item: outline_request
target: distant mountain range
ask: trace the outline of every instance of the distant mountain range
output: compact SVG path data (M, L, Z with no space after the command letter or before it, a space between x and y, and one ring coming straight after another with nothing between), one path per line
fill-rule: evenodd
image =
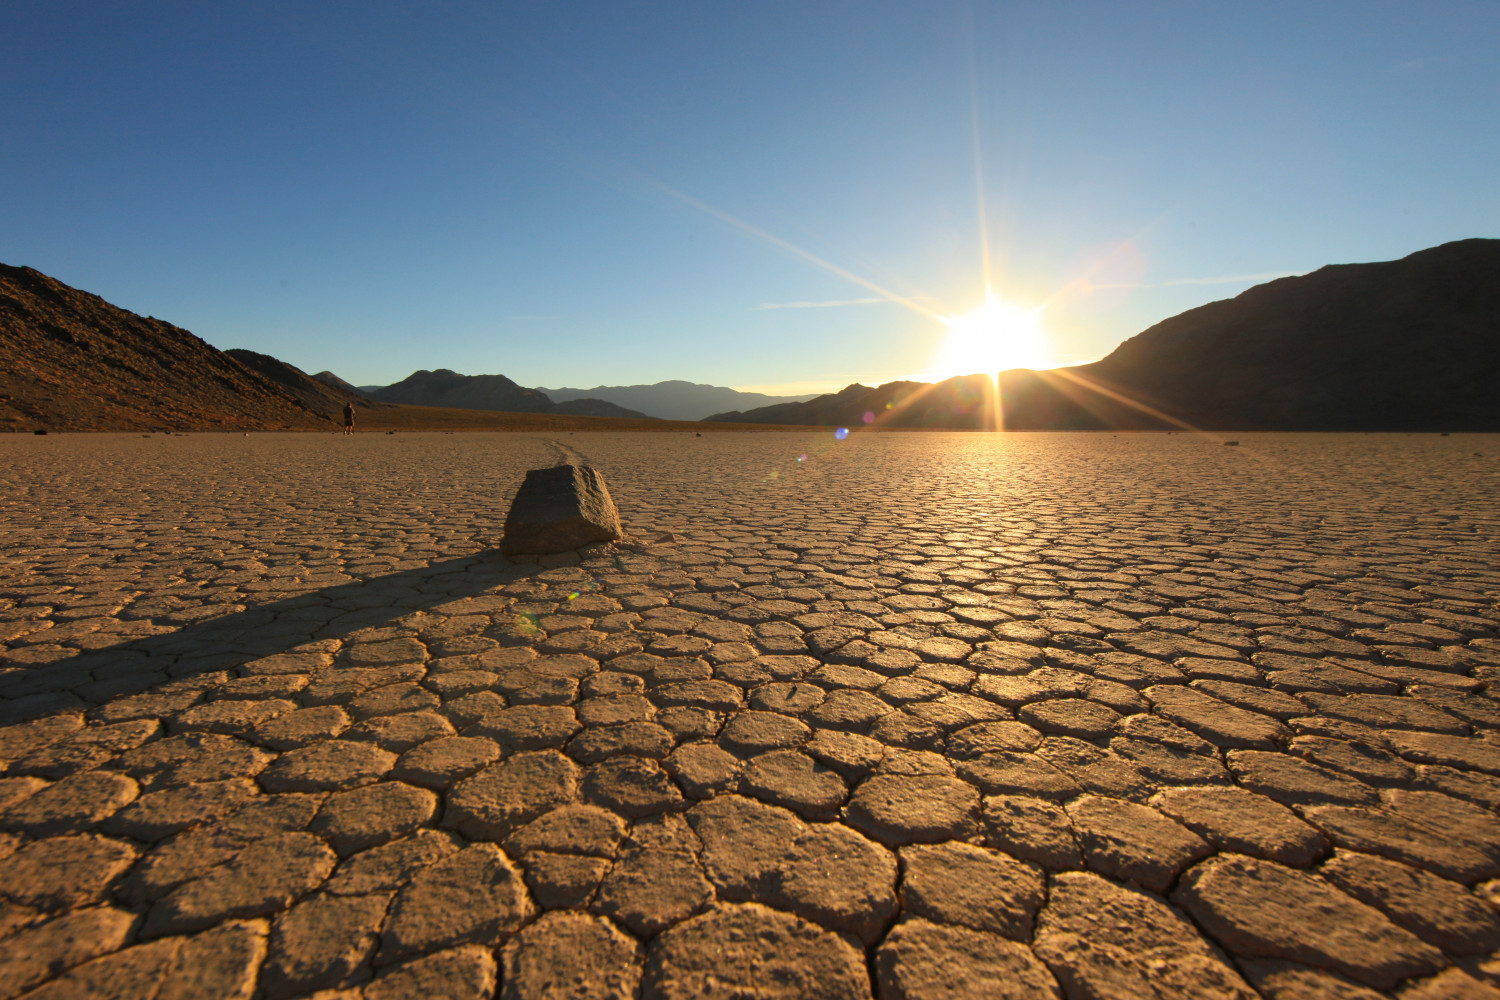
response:
M401 404L371 399L328 371L312 376L274 357L245 349L218 350L182 328L125 310L29 268L0 265L0 430L125 431L332 429L341 423L344 403L354 401L360 429L410 430L437 429L575 430L601 426L588 416L574 416L533 390L525 390L542 412L501 412ZM608 427L643 429L664 423L645 418L603 424ZM592 405L585 401L572 405L584 410Z
M503 375L463 375L447 369L417 371L401 381L388 386L353 386L329 371L315 376L348 392L358 392L372 399L401 404L534 413L548 413L695 421L728 407L749 408L813 399L813 395L775 396L683 381L664 381L650 385L600 386L593 389L526 389Z
M1158 429L1376 431L1500 431L1500 239L1471 239L1443 245L1391 262L1329 266L1300 277L1279 279L1157 323L1094 364L1045 372L1013 371L999 374L999 408L990 376L966 376L939 383L894 382L874 388L856 384L833 394L709 414L710 421L768 424L967 428L1033 429ZM638 401L646 413L666 417L709 399L760 402L768 397L682 382L580 390L529 390L500 375L464 376L448 370L419 371L392 386L357 389L326 370L315 377L275 358L248 350L219 351L179 326L129 312L29 268L0 265L0 429L135 430L332 428L345 401L355 399L363 427L528 428L591 426L591 416L644 417L617 400ZM554 401L548 394L590 393ZM659 425L651 420L614 427Z
M1001 424L1010 429L1157 429L1189 426L1217 430L1346 431L1500 430L1500 239L1471 239L1437 246L1391 262L1327 266L1304 276L1279 279L1172 317L1131 338L1100 362L1047 372L1013 371L999 375ZM868 418L880 426L962 428L994 426L993 391L988 377L964 376L933 385L900 381L873 388L857 385L805 402L710 415L712 421L861 427Z
M372 399L390 403L526 413L548 413L595 416L643 418L647 415L601 399L579 398L560 403L538 390L523 387L503 375L464 375L445 368L434 371L419 370L401 381L385 387L362 387L360 391Z
M591 397L634 409L653 417L674 420L700 420L712 414L729 410L741 410L811 400L816 394L776 396L678 380L670 380L648 385L600 386L590 389L565 388L555 389L541 388L537 390L560 403Z

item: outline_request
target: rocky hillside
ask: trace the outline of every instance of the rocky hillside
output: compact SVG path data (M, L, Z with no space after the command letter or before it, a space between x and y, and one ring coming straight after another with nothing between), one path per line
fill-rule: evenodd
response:
M1144 429L1188 426L1218 430L1344 431L1500 431L1500 259L1500 240L1476 239L1446 244L1391 262L1327 266L1305 276L1280 279L1165 320L1129 340L1100 362L1051 372L1008 371L999 378L1003 425L1012 429ZM987 377L962 377L931 385L898 381L873 389L858 385L807 402L712 415L708 420L859 426L870 413L881 426L967 428L991 426Z
M271 429L325 426L326 418L306 406L288 390L176 325L120 309L99 297L70 287L31 268L0 265L0 429L109 430Z
M1441 245L1392 262L1327 266L1302 277L1280 279L1165 320L1125 343L1105 359L1084 369L1087 374L1194 423L1216 427L1300 430L1500 430L1500 239L1473 239Z
M225 353L243 365L282 387L308 409L335 421L342 422L343 405L351 401L362 411L374 408L392 408L394 404L383 404L370 400L347 383L342 387L332 384L317 376L310 376L294 366L268 355L243 349L229 349Z
M503 375L464 375L447 369L419 370L401 381L386 387L367 387L362 391L375 400L400 404L525 413L552 413L578 415L643 418L645 414L602 400L586 398L557 403L539 390L523 387Z

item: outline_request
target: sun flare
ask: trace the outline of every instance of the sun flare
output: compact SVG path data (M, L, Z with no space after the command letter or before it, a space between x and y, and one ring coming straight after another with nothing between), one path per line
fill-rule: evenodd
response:
M1047 338L1041 326L1041 309L1028 310L990 294L982 305L964 315L944 318L949 333L934 362L932 376L939 379L968 374L994 374L1016 368L1045 369L1052 364Z

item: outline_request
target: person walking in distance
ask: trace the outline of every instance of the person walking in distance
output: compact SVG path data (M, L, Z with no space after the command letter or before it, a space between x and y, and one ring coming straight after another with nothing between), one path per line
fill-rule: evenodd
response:
M347 401L343 407L344 429L344 435L351 435L354 431L354 408L351 401Z

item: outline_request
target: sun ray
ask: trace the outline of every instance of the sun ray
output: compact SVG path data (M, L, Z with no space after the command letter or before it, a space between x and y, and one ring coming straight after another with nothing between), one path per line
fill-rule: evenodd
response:
M670 196L747 234L770 244L805 261L867 289L892 302L903 306L927 318L940 322L945 319L941 314L913 299L895 292L770 233L729 213L717 208L648 175L642 175L649 183Z
M876 414L870 426L890 423L897 416L912 406L937 388L936 383L926 384L919 383L917 389L907 396L887 404L889 408ZM869 428L856 428L856 430Z
M1128 406L1155 419L1191 433L1216 439L1214 435L1170 414L1150 406L1110 387L1101 382L1065 368L1050 370L1045 375L1073 383L1087 390Z
M977 60L973 51L973 37L971 33L970 37L971 75L971 119L977 214L980 242L982 278L986 297L990 295L993 285L992 265L988 226L988 218L984 177L979 108Z

